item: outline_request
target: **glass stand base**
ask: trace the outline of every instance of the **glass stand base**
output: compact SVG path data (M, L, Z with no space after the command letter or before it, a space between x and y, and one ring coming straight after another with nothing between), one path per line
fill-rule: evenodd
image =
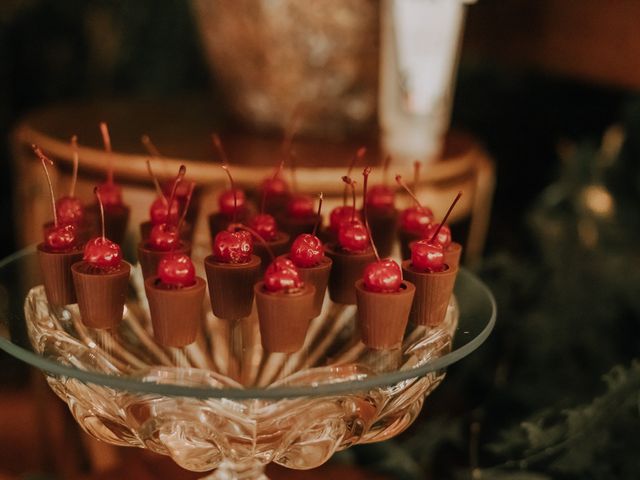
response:
M259 462L234 463L225 461L213 472L200 480L269 480L264 472L265 466Z

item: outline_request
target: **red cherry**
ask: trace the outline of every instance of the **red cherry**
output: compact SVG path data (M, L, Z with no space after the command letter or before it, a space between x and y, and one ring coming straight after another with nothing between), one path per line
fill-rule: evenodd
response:
M219 209L220 212L229 217L233 216L234 211L237 207L238 212L244 209L246 201L244 190L238 189L233 190L229 189L221 193L218 199ZM234 191L235 193L235 201L234 198Z
M417 206L412 206L402 211L400 222L401 228L406 231L418 233L423 233L427 231L427 229L433 220L433 213L429 208Z
M275 219L272 215L268 214L258 214L251 218L249 226L254 230L262 237L264 241L268 242L274 240L277 235L277 225Z
M338 234L338 242L343 250L350 252L361 252L366 250L370 245L370 238L366 226L359 220L352 220L354 221L344 222L340 228Z
M253 252L253 239L251 234L245 230L241 230L233 232L222 230L215 236L213 247L213 254L216 260L225 263L237 264L248 263Z
M367 206L373 209L392 209L395 205L395 191L390 187L381 184L372 186L368 191L367 196Z
M307 195L296 195L288 202L287 209L288 214L295 218L304 218L309 217L314 215L315 211L313 198Z
M189 256L185 254L174 253L165 255L158 263L157 274L160 280L163 284L178 287L187 287L196 284L195 273L195 267Z
M444 249L441 244L431 243L427 240L420 240L411 244L411 262L413 267L417 270L427 272L440 272L445 270L446 266L444 262Z
M78 225L83 222L84 214L84 209L79 199L71 196L65 196L58 199L56 203L56 211L59 223L63 225L73 224Z
M122 259L122 255L120 247L117 243L111 241L103 237L95 237L86 243L84 250L83 260L92 266L105 270L116 269L120 266Z
M154 225L150 233L148 241L148 245L150 249L158 251L170 251L179 247L180 243L180 239L177 226L172 224L164 223L159 223L161 224Z
M288 193L289 187L286 181L279 176L274 177L269 177L264 180L261 185L260 190L268 196L281 195Z
M63 225L53 226L46 230L45 235L45 246L50 250L60 252L70 250L77 245L76 225L71 224Z
M447 249L451 245L452 241L451 231L449 227L445 225L440 226L440 224L431 224L426 233L425 238L426 239L430 240L437 229L440 227L440 229L436 237L432 242L441 245L443 249Z
M391 259L387 258L371 263L365 267L363 274L364 288L369 291L381 293L388 293L397 292L400 288L402 281L402 272L398 263Z
M190 186L190 182L186 181L183 179L178 184L176 188L175 195L175 199L181 201L185 200L189 193ZM163 192L167 198L171 195L174 185L177 179L168 180L163 182L161 187Z
M290 258L297 267L303 268L317 266L321 262L324 255L324 248L322 242L317 236L310 234L301 234L296 238L292 244L290 252Z
M337 234L339 232L340 228L343 223L351 220L354 216L354 208L351 206L340 206L333 209L330 214L330 225L329 227L331 231ZM355 218L360 220L360 216L359 212L355 212Z
M299 272L294 264L289 258L279 257L272 262L266 270L264 276L264 285L267 290L271 292L290 292L301 289L304 285L300 277Z
M98 192L105 208L122 205L123 202L122 197L122 188L118 184L111 182L107 181L98 187Z
M168 207L166 198L157 197L152 204L150 208L150 219L152 224L156 225L164 223L170 223L177 224L179 219L179 206L177 202L173 202L170 209L170 215L168 215Z

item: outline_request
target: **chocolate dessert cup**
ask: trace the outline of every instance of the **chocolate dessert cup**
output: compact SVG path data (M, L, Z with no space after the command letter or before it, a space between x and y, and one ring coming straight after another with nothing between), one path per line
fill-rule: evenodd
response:
M71 267L76 294L82 322L88 327L102 329L107 329L116 327L122 319L128 289L131 266L123 261L118 269L106 272L92 267L84 261L74 263Z
M304 283L313 285L316 289L314 297L313 310L313 318L319 316L321 312L331 272L332 265L332 261L329 257L324 256L320 264L312 267L297 267L301 278ZM283 257L290 258L290 254Z
M414 324L424 326L435 327L441 324L444 320L453 290L458 269L447 265L445 270L441 272L424 272L416 271L413 267L410 260L402 261L403 278L408 281L412 282L416 288L416 292L411 310L410 319Z
M266 242L267 247L260 240L254 240L254 253L261 258L260 274L262 275L272 260L269 250L270 249L274 257L277 257L288 253L289 249L289 244L290 238L288 234L278 231L275 239Z
M322 219L321 215L315 214L300 218L296 218L286 213L279 215L278 224L283 231L290 235L291 242L301 234L305 233L312 234L316 225L321 223Z
M357 304L355 286L356 281L361 278L365 267L376 260L372 247L361 253L351 253L342 251L336 244L327 244L325 247L325 253L333 262L329 279L329 283L328 287L331 300L335 303L346 304Z
M401 348L404 335L416 290L415 286L410 281L403 281L399 291L390 293L372 292L365 289L363 280L359 279L355 284L358 308L357 316L363 342L367 347L379 350Z
M371 235L381 258L385 258L391 255L393 247L396 237L396 233L398 221L398 210L394 208L373 208L369 207L367 210L368 221L371 232Z
M235 264L217 261L213 255L209 255L204 260L210 298L213 312L216 317L229 320L237 320L249 316L251 312L254 298L254 291L253 287L260 277L261 260L257 255L252 255L248 263Z
M168 251L152 250L145 241L139 242L137 252L138 260L141 266L144 279L157 275L157 268L160 261L164 256L170 253L181 253L191 256L191 244L187 241L182 240L178 248Z
M462 251L463 249L461 244L456 242L452 242L444 251L444 262L451 268L457 268L459 267Z
M180 239L185 241L192 242L193 234L193 226L190 222L184 221L181 226L179 234L180 234ZM140 223L140 231L142 241L147 241L149 239L150 233L153 227L152 221L147 221Z
M415 241L422 239L424 236L418 232L399 229L397 231L398 240L400 244L401 252L401 257L403 260L411 258L410 244Z
M183 347L195 342L201 323L203 302L206 286L205 280L197 276L195 285L185 287L168 287L163 285L157 276L146 278L144 283L153 327L154 337L159 344L168 347Z
M264 287L264 281L255 284L254 289L258 314L262 345L265 350L269 352L294 353L302 348L310 322L313 317L313 306L315 289L313 285L307 284L298 292L268 292Z
M37 244L37 254L42 274L46 296L49 303L53 306L62 306L75 303L77 302L71 267L75 263L82 260L83 256L83 251L79 246L68 252L57 252L47 250L44 243Z

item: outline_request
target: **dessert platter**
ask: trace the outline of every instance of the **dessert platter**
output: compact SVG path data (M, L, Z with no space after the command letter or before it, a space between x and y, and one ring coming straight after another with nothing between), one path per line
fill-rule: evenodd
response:
M69 407L77 422L91 435L111 444L141 447L170 456L183 468L203 472L214 470L208 478L264 478L264 466L272 461L293 469L309 469L324 463L337 451L355 444L386 440L407 428L420 412L425 397L443 380L446 367L472 352L489 336L495 321L495 305L490 292L477 278L459 266L461 246L452 240L446 221L460 194L439 224L428 207L421 205L401 176L395 176L395 189L386 177L390 161L385 161L383 184L367 186L371 168L363 167L366 151L359 149L344 175L344 203L331 211L323 228L322 192L315 196L295 190L294 155L286 150L271 175L252 193L236 186L220 138L213 136L230 187L220 194L217 208L206 216L212 242L208 245L193 244L194 208L205 208L191 203L195 186L184 166L169 180L161 183L153 174L154 147L147 137L143 142L151 153L147 166L158 193L150 209L150 221L140 224L140 242L128 250L121 248L130 213L109 166L106 181L95 188L95 200L86 206L71 192L56 201L48 169L53 162L35 144L33 148L48 180L54 220L43 227L44 242L17 253L0 263L0 295L6 308L2 315L0 348L44 371L50 387ZM394 200L401 190L411 196L416 204L398 212ZM111 149L107 125L100 124L107 152ZM77 171L77 140L71 141ZM399 263L390 255L405 251ZM291 183L285 179L286 168L291 172Z

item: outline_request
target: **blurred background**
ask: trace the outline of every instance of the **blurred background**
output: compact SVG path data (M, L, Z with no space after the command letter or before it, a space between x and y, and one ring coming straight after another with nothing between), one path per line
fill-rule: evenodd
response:
M468 7L458 66L452 79L451 132L463 132L488 160L490 184L485 200L491 208L488 227L479 233L485 246L469 265L489 284L498 301L499 322L489 341L472 356L449 369L446 381L427 399L420 418L409 430L391 441L348 449L317 473L272 471L274 478L315 478L332 471L350 478L400 478L630 479L640 477L640 362L640 151L640 3L635 0L480 0ZM124 151L142 152L134 140L157 122L158 142L171 155L206 159L207 143L180 147L182 128L167 117L180 105L188 105L199 126L190 135L227 125L230 130L278 137L299 99L284 94L298 87L307 100L332 87L337 93L321 108L312 107L300 136L311 145L319 138L350 146L377 134L379 2L364 0L325 1L309 6L294 2L234 2L216 10L206 1L4 0L0 4L0 174L1 257L18 250L39 227L27 232L23 201L25 184L15 178L20 165L20 134L26 128L63 139L71 125L85 125L87 145L99 145L96 125L104 115L126 119L112 128L120 134ZM63 426L71 423L62 403L50 395L28 368L3 354L0 359L0 478L194 478L166 461L140 452L105 449ZM321 52L302 61L286 49L308 35L290 25L333 27L346 58L328 66L322 62L322 45L309 40L309 50ZM54 422L56 450L42 436L38 421ZM48 398L46 420L34 414L38 395ZM345 89L321 76L339 79L342 73L352 80ZM254 43L270 34L269 49L262 53ZM246 28L271 22L271 32L255 29L253 38ZM358 64L349 64L354 52L368 52ZM249 70L245 86L233 75ZM126 120L127 107L141 116ZM473 219L458 230L473 230ZM274 79L266 81L267 64ZM233 34L243 24L243 36Z

